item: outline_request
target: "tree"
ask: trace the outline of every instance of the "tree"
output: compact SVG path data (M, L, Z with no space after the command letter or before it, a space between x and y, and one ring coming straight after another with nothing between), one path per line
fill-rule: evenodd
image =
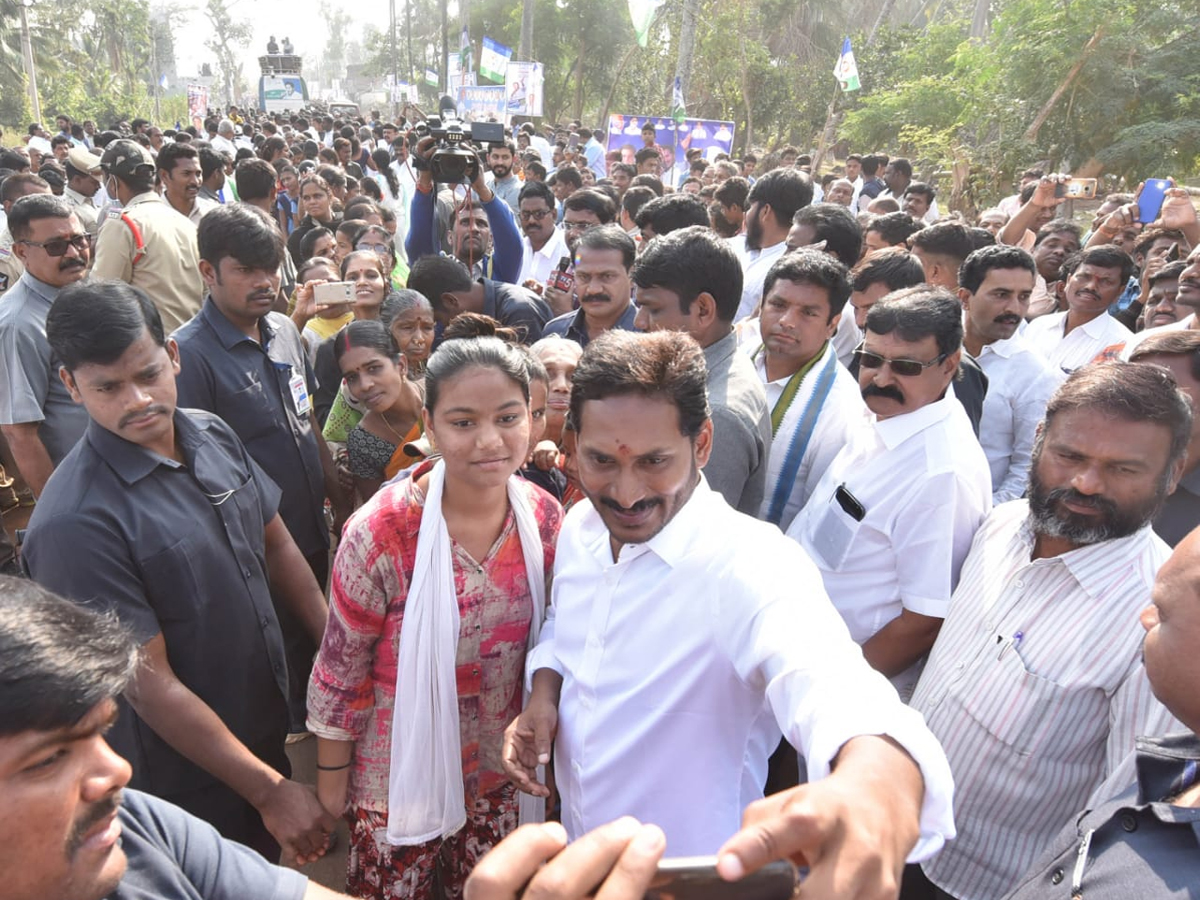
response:
M225 103L234 103L242 81L242 66L239 60L240 52L248 46L251 36L251 29L247 21L234 19L227 0L207 0L204 12L211 27L211 33L204 43L216 56L221 79L224 85Z

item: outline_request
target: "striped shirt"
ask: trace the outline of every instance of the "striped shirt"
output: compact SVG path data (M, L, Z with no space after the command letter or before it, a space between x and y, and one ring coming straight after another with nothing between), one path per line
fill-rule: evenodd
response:
M1137 616L1149 601L1154 576L1170 551L1147 525L1132 535L1031 562L1034 537L1028 518L1028 503L1022 499L996 507L976 533L948 614L912 700L944 746L955 777L958 839L922 867L932 882L960 900L989 900L1007 893L1074 813L1083 808L1093 790L1133 751L1137 734L1166 734L1175 722L1153 696L1140 659L1144 633Z

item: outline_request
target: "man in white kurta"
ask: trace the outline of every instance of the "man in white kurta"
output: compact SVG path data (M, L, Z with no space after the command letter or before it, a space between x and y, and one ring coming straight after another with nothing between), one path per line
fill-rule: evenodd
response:
M526 665L534 696L506 737L506 767L519 786L530 787L530 745L547 757L549 748L524 727L557 702L555 769L564 825L572 838L627 813L663 827L671 856L713 853L737 830L746 804L762 796L767 760L783 733L806 756L813 791L826 776L844 780L851 768L840 765L830 776L831 761L869 735L888 735L912 756L925 780L918 839L909 859L928 856L952 834L949 771L924 725L864 662L822 589L819 575L799 547L773 527L736 512L698 474L711 446L712 430L707 417L689 440L679 410L661 394L621 391L594 400L598 359L609 357L609 371L633 368L610 363L647 346L662 357L651 369L688 382L705 415L703 354L690 336L666 331L651 334L609 333L589 345L576 372L572 398L581 482L591 499L573 507L559 535L550 613ZM670 492L655 493L666 470L680 473ZM557 681L559 690L540 693L545 684Z

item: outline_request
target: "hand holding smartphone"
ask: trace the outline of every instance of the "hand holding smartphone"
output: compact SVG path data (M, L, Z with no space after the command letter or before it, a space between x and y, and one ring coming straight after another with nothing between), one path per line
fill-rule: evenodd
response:
M314 285L313 291L315 304L317 308L354 303L354 282L342 281L337 282L326 282Z
M1158 218L1161 211L1166 192L1172 186L1170 180L1163 178L1148 179L1144 184L1137 201L1138 209L1138 221L1144 224L1150 224Z

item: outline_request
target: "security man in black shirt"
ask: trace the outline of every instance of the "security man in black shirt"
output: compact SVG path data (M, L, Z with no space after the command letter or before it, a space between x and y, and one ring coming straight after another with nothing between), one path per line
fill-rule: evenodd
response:
M47 336L72 399L86 407L90 420L84 436L51 476L30 523L22 558L31 578L72 600L116 615L142 646L144 659L125 695L132 712L121 717L112 732L113 747L134 764L133 786L169 800L214 825L222 834L277 860L281 844L291 859L306 860L321 855L334 824L309 788L290 781L284 745L287 731L287 669L272 594L288 607L315 643L321 642L327 611L322 592L278 514L280 491L250 456L231 428L213 414L176 408L177 347L165 338L160 314L144 292L118 281L75 285L58 296L47 317Z

